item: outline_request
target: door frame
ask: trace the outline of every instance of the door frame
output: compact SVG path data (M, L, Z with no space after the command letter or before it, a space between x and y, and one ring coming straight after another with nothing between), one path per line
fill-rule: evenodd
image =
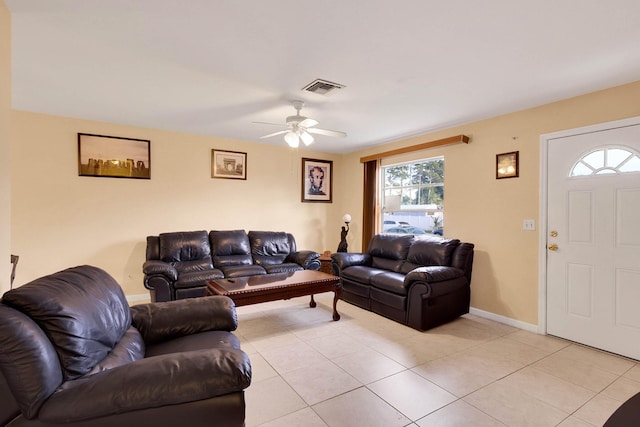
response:
M538 257L539 261L538 272L538 281L539 285L538 300L538 322L537 333L547 335L547 247L548 225L547 211L548 207L548 193L547 189L548 181L548 146L551 141L558 138L573 136L629 126L640 125L640 116L623 119L555 132L540 135L540 184L539 228L538 245Z

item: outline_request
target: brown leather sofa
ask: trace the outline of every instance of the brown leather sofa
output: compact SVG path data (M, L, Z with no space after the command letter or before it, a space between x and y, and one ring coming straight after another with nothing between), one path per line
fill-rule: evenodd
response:
M208 232L204 231L172 232L147 237L146 258L143 268L145 287L150 290L151 301L157 302L204 296L207 282L216 279L260 275L294 271L306 269L320 270L319 253L310 250L298 251L292 234L283 232L263 231L225 230Z
M474 249L474 245L470 243L462 243L457 239L445 239L437 237L389 234L378 234L372 239L366 253L335 253L331 255L333 273L341 277L342 287L341 299L419 330L426 330L454 319L468 312L470 300L470 287Z
M129 307L121 288L109 274L95 267L80 266L49 275L4 293L0 306L0 424L14 426L243 426L245 417L244 391L251 383L251 366L247 356L240 348L239 340L230 332L237 327L235 307L229 298L219 296L171 302L144 304Z

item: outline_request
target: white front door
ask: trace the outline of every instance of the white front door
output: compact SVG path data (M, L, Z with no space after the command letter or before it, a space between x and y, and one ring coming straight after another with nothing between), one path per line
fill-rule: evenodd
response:
M640 360L640 124L552 138L547 141L547 234L546 239L547 329L547 333Z

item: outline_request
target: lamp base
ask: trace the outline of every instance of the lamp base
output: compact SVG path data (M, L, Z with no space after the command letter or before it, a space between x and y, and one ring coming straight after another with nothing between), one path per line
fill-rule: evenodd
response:
M345 229L345 226L341 227L341 239L337 249L337 252L348 252L348 244L346 240L347 235L349 231L349 225L347 224Z

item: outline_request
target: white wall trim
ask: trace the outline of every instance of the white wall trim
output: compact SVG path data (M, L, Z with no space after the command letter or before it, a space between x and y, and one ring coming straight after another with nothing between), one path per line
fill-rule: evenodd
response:
M539 333L539 326L517 320L493 313L470 307L469 313L477 316L481 317L511 326L528 331L534 333Z

